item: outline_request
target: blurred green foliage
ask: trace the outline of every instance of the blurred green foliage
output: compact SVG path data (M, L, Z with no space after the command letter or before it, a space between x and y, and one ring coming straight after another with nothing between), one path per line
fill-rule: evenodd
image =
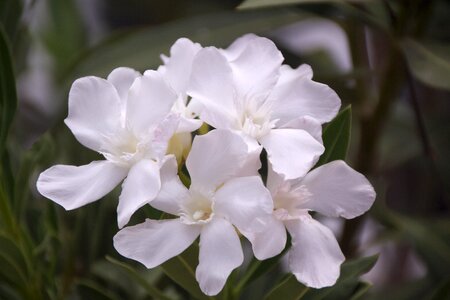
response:
M112 237L115 233L117 191L94 203L75 211L67 212L37 194L35 184L37 174L45 168L56 163L84 164L98 156L79 145L62 122L66 112L68 87L76 78L88 75L104 76L116 66L130 66L142 71L160 65L160 53L168 53L170 45L178 38L184 36L202 44L225 47L236 38L248 32L271 36L283 51L287 63L293 66L306 62L312 65L316 79L332 86L342 98L344 106L352 104L324 129L324 141L328 150L319 163L344 158L347 151L351 165L369 177L376 187L378 198L369 215L346 223L340 241L348 260L342 267L342 275L335 287L318 290L309 289L282 272L282 256L263 262L252 260L233 272L226 287L217 299L277 299L448 299L450 291L450 223L449 219L450 167L450 63L449 59L450 27L450 4L446 0L376 1L269 0L225 1L216 0L124 1L80 1L38 0L34 1L0 0L0 11L0 299L204 299L193 276L197 260L197 244L153 271L119 256L112 247ZM334 21L348 35L352 69L344 72L338 69L327 49L298 54L287 48L272 31L283 26L318 17ZM39 70L39 77L49 76L49 87L38 85L39 89L49 88L52 96L43 107L23 91L29 79L23 75L35 67L29 60L37 48L45 54L39 60L52 62ZM145 207L132 218L134 224L146 217L158 218L160 213ZM359 277L372 268L374 264L373 287ZM421 263L424 272L411 272L411 255ZM91 32L99 21L104 28L95 34ZM373 236L368 243L363 236L368 234ZM370 255L381 251L379 259ZM94 5L100 13L93 15ZM394 254L386 252L393 247Z

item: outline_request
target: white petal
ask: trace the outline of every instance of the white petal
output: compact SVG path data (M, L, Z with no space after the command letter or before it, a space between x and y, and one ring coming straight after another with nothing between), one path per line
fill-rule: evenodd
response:
M124 67L120 67L115 69L108 75L107 79L110 83L114 85L118 93L122 103L125 105L127 98L128 93L131 86L135 79L141 75L139 72L131 68Z
M178 171L176 159L172 155L163 165L160 170L161 180L161 188L159 193L155 199L149 204L159 210L169 213L173 215L178 215L180 208L180 203L187 200L189 198L189 194L188 190L182 183L179 178L177 174Z
M273 106L273 112L272 119L278 119L283 124L301 116L309 116L314 118L321 123L328 122L334 118L338 112L341 104L340 98L330 87L324 84L313 81L309 78L308 72L305 71L305 67L301 66L297 69L297 76L292 76L292 70L287 73L284 67L279 81L275 87L270 97L274 101Z
M199 51L194 60L192 68L192 73L187 93L196 101L200 102L203 107L200 118L207 123L216 128L231 128L235 126L236 110L234 102L234 91L232 75L232 71L226 59L216 48L208 47Z
M228 48L220 50L226 56L229 61L233 61L234 60L244 51L250 40L254 39L259 38L257 35L250 33L251 34L246 34L236 39Z
M241 231L242 234L251 242L253 251L256 258L260 260L264 260L275 256L281 253L286 246L287 236L285 227L283 223L274 217L268 219L265 229L261 231L257 232L247 231Z
M372 205L375 199L376 194L370 182L361 174L351 168L343 161L338 160L328 163L313 170L304 177L300 184L304 185L312 195L310 201L306 202L302 207L313 210L330 217L343 217L349 219L359 216L368 210Z
M141 160L130 168L129 173L122 186L122 192L119 198L119 202L117 210L119 229L126 225L135 211L155 198L159 192L161 186L159 168L158 164L151 160Z
M147 133L150 128L164 119L171 109L177 97L175 91L166 83L161 74L155 71L146 71L144 75L136 79L132 85L128 96L126 117L127 115L127 125L129 125L139 133Z
M133 226L127 227L121 230L115 235L113 240L115 249L122 255L140 262L148 268L153 268L178 255L191 245L199 235L200 229L198 226L187 225L183 223L178 219L165 220L157 221L148 219L143 223Z
M241 231L261 231L272 216L273 208L273 202L269 191L264 186L263 182L259 176L253 176L251 177L244 177L234 178L228 181L221 187L217 191L214 197L214 213L227 219Z
M241 137L227 130L214 130L204 135L196 136L193 142L191 150L186 162L187 168L191 177L192 186L209 192L214 191L219 186L229 179L235 176L237 173L242 172L242 166L246 163L248 147Z
M284 175L285 179L294 179L304 176L314 165L320 156L324 151L323 145L318 142L309 134L306 131L298 129L275 129L259 140L266 150L268 155L268 159L272 164L273 170L278 173Z
M113 133L120 127L121 113L121 106L119 96L114 86L106 80L101 78L91 76L78 79L73 83L69 93L69 101L68 116L65 120L65 122L80 143L89 148L96 151L101 150L104 135L109 135Z
M204 226L200 235L200 241L199 264L196 270L196 278L199 283L201 289L206 295L213 296L219 293L222 289L228 277L232 271L243 263L243 252L239 238L233 226L227 220L220 218L213 218L210 223Z
M312 288L321 288L333 285L339 277L340 271L340 266L345 259L336 240L332 231L309 216L305 216L300 219L285 222L287 228L292 238L292 245L290 250L288 259L291 272L296 276L297 280Z
M127 169L122 168L108 161L94 161L87 165L79 166L57 165L50 168L40 174L37 183L37 188L40 193L63 207L67 210L71 210L82 206L97 200L101 198L108 193L122 181L127 173Z
M193 132L194 131L201 127L201 126L203 123L204 122L198 119L189 118L185 117L181 117L180 122L177 129L177 133Z
M191 72L192 64L195 56L202 47L199 43L194 43L186 38L180 38L173 44L170 50L170 57L164 61L165 65L164 76L166 79L177 93L185 95L186 90L190 76Z
M320 123L315 119L309 116L303 116L292 120L281 126L279 127L284 128L286 128L301 129L306 131L320 143L323 144L322 135L322 127Z
M241 131L232 131L237 134L244 140L247 145L248 149L248 154L244 164L242 166L240 171L235 175L240 177L249 176L253 176L258 175L258 171L262 166L260 158L261 152L263 148L256 139L247 135Z
M266 185L268 189L271 193L272 197L276 197L278 190L281 186L285 184L286 180L285 181L284 176L273 171L272 163L268 162L268 169L267 176Z
M178 127L181 118L177 115L171 113L165 117L154 129L152 133L151 149L155 158L162 160L165 155L166 155L170 140L174 135Z
M241 97L260 97L265 98L270 92L278 80L279 72L280 67L284 58L273 42L266 38L259 37L257 38L249 38L244 48L236 59L229 62L232 69L234 81L239 95Z
M290 66L285 64L281 66L280 71L280 75L279 79L277 83L277 86L292 82L294 80L298 80L299 78L303 78L312 79L313 75L313 73L312 69L309 65L305 64L303 64L294 69Z

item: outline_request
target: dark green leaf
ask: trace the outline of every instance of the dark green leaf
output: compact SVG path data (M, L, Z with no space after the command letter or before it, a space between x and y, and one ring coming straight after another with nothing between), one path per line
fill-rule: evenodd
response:
M0 299L16 300L20 300L23 299L17 292L17 291L10 287L10 286L3 282L4 283L0 283Z
M0 3L0 22L8 36L11 41L13 40L18 27L19 22L22 11L22 7L23 5L21 0L2 0Z
M440 46L426 46L410 39L406 39L401 44L404 53L410 70L415 77L425 84L437 88L450 90L450 45Z
M309 288L298 282L294 275L290 274L283 279L276 287L269 292L265 299L268 300L277 300L281 299L286 300L295 300L302 299L303 295L305 295L309 289Z
M2 155L6 147L6 140L15 112L17 104L16 89L11 56L10 51L5 33L0 25L0 155Z
M18 246L13 239L2 233L0 233L0 252L4 257L8 257L22 272L24 275L27 271L27 266L23 256L21 250Z
M318 289L312 289L307 293L303 299L307 300L330 299L348 299L347 295L349 290L353 290L358 287L359 277L372 269L378 259L378 255L371 256L348 261L343 264L341 268L341 274L338 280L334 286L326 288Z
M430 300L439 300L450 299L450 277L445 279L444 279L432 293L432 295L430 298Z
M294 5L304 4L319 3L325 3L336 2L336 0L247 0L238 6L238 9L249 9L267 7L279 6ZM369 0L340 0L340 2L367 2L371 0Z
M16 183L14 195L15 199L14 204L14 208L17 216L22 216L22 211L26 205L25 201L27 200L30 190L28 187L31 175L35 170L36 166L50 160L52 156L53 152L53 142L51 137L49 134L45 134L32 146L30 150L26 152L22 159L19 171L16 177Z
M281 253L276 256L266 260L262 261L258 260L254 258L245 272L245 274L239 282L233 291L238 295L241 291L241 290L260 277L265 274L277 265L280 260L286 253L290 249L291 243L290 237L288 234L288 238L285 249Z
M12 201L13 193L14 180L13 180L9 157L6 147L7 138L10 127L16 110L17 102L15 81L13 69L12 65L13 65L11 56L6 35L1 24L0 25L0 159L0 189L2 189L2 193L0 201ZM4 214L9 213L9 208L3 207L8 210L3 212ZM9 206L9 203L2 203L3 206ZM6 219L9 217L3 217Z
M375 264L378 258L378 255L347 261L341 266L341 274L338 280L334 286L320 289L315 289L309 288L297 281L294 275L289 275L285 278L271 291L269 293L266 299L274 300L277 299L300 299L317 300L326 298L329 299L342 299L338 297L342 295L342 289L346 290L354 290L358 291L359 286L358 281L359 276L369 271Z
M92 280L88 279L82 279L78 281L78 289L81 289L81 295L82 295L84 299L98 299L117 300L121 299L119 296L110 291L106 288L102 286L98 283Z
M92 75L105 76L114 68L120 66L126 66L142 70L155 68L161 64L160 53L168 53L171 45L180 37L186 37L205 46L211 45L224 47L231 43L234 39L248 32L259 33L300 20L306 15L288 10L275 10L270 12L252 12L238 13L234 12L206 15L176 21L156 27L147 28L142 30L125 32L115 36L90 50L74 64L74 68L69 75L69 82L78 76Z
M181 254L173 258L161 265L162 268L166 275L182 287L197 299L210 299L213 297L208 297L202 293L196 280L195 275L195 270L198 263L198 246L195 242L194 244Z
M351 130L352 114L351 106L348 106L337 115L325 128L323 132L323 143L325 147L325 151L320 158L316 166L316 167L327 163L336 160L345 160L347 152L349 147Z
M57 0L47 0L48 12L49 12L46 24L42 34L42 40L48 51L55 61L55 69L57 76L66 70L68 66L78 54L82 49L83 51L86 44L86 30L84 27L83 21L79 11L79 7L75 0L67 0L63 1Z
M359 283L350 300L356 300L365 299L364 297L372 286L370 283L364 282L359 282Z
M146 278L145 278L131 266L125 263L119 261L111 257L107 256L106 259L110 262L120 267L138 283L146 290L147 294L155 299L168 300L170 300L170 298L164 295L161 291L154 287L149 283L147 282Z

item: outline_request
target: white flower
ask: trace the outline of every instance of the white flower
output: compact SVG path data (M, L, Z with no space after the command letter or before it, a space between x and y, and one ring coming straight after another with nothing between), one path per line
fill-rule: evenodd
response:
M195 55L202 49L201 45L193 42L186 38L179 38L172 46L170 50L170 58L164 55L160 56L165 64L158 68L158 72L162 74L165 79L177 93L178 97L172 108L172 112L179 114L181 118L177 132L190 132L194 131L200 127L202 123L202 120L195 119L198 115L198 105L196 105L195 101L189 101L188 97L186 93L191 73L192 65Z
M276 172L282 174L288 179L298 178L312 167L324 150L320 137L320 125L331 120L339 110L340 100L336 93L326 85L312 81L312 72L309 66L303 65L294 70L282 64L283 58L282 54L270 40L252 35L247 35L235 41L227 50L208 47L200 50L194 60L188 94L203 105L200 115L201 119L215 128L228 129L239 132L254 149L260 144L267 150L268 158Z
M308 211L315 211L326 216L335 217L343 217L349 219L359 216L368 210L374 202L376 194L372 186L364 176L350 168L345 162L337 160L329 163L312 170L301 179L291 180L285 180L269 168L267 187L271 192L274 203L274 216L263 232L255 233L243 233L252 243L255 256L261 260L278 254L284 249L286 242L286 229L290 232L292 245L288 253L289 268L299 281L310 287L319 288L333 285L339 277L340 267L345 258L331 230L312 218Z
M243 261L243 255L239 237L234 227L241 231L250 232L257 232L265 227L265 222L272 217L273 203L269 192L264 186L259 176L254 176L259 168L257 164L249 165L246 161L248 157L247 145L238 135L226 130L214 130L205 135L196 137L187 160L187 168L193 182L188 191L176 176L177 168L174 159L167 161L162 170L162 186L160 194L150 204L160 210L179 217L174 219L157 221L147 219L144 223L122 229L114 238L114 246L121 255L137 260L150 269L183 252L200 235L199 265L196 270L196 277L202 291L208 295L214 295L220 292L232 270L241 265Z
M80 143L89 148L102 154L106 160L94 161L87 165L80 166L56 165L41 173L37 182L37 188L41 194L69 210L74 209L99 199L109 192L125 178L119 200L118 211L118 224L121 228L127 223L134 212L156 196L160 189L160 167L167 158L166 153L168 142L178 126L178 116L168 115L177 96L173 90L167 85L161 75L155 71L148 72L142 77L138 72L128 68L117 68L108 76L107 80L96 77L85 77L74 81L69 94L69 112L65 122Z

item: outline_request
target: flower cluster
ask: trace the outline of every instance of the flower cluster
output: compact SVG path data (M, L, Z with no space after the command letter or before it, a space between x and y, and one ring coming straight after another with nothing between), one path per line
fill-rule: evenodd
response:
M332 232L312 217L311 210L326 216L352 218L367 212L375 198L375 192L366 178L342 161L335 161L313 169L324 148L321 137L323 124L333 119L341 107L340 99L330 87L312 80L312 69L305 64L295 69L283 64L283 55L270 40L249 34L239 38L228 48L203 47L182 37L172 46L169 57L162 56L164 64L155 71L138 72L128 68L116 68L107 78L85 77L74 81L69 96L69 112L65 122L81 144L103 155L104 159L81 166L56 165L43 172L38 179L37 188L41 194L69 210L74 209L99 199L123 181L117 209L117 220L120 231L114 236L114 245L119 253L153 268L182 252L200 237L199 264L196 270L196 277L202 291L209 296L220 292L231 272L244 262L240 235L250 241L256 258L262 260L278 255L286 247L287 233L291 235L291 247L288 252L289 268L299 281L311 287L318 288L333 285L337 280L344 257ZM169 217L162 220L147 219L144 223L123 228L138 209L147 204L163 212ZM184 161L192 183L187 188L181 181L178 174ZM267 157L268 171L266 185L258 172L261 167L260 157ZM191 140L191 133L196 131L204 122L214 129ZM264 148L267 155L260 156Z

